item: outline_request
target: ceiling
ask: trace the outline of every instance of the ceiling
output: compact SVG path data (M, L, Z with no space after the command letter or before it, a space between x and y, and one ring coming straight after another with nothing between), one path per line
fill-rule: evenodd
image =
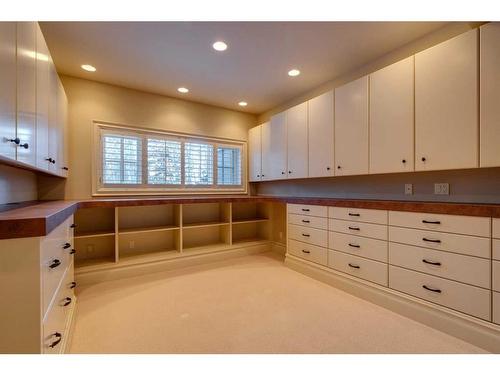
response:
M442 22L42 22L41 26L59 73L98 81L256 114L260 114L352 69L365 64L446 24ZM224 40L229 46L225 52L216 52L211 45L218 40ZM91 64L97 68L97 72L89 73L79 67L83 64ZM300 76L292 78L286 74L291 68L297 68L302 72ZM189 88L190 92L184 95L177 92L177 88L182 86ZM248 101L248 106L242 109L237 104L241 100Z

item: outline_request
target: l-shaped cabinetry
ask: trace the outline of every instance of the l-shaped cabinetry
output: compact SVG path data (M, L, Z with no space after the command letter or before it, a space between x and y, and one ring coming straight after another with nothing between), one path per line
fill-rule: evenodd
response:
M494 218L380 210L288 204L287 208L288 224L288 234L287 257L304 261L335 274L356 279L426 301L453 312L457 312L500 325L500 239L500 219Z
M293 178L317 177L473 168L500 166L500 106L496 105L500 92L500 23L489 23L430 48L271 117L270 121L251 129L249 137L250 182Z
M57 73L43 34L37 22L0 22L0 80L2 84L0 91L0 160L10 164L63 177L67 177L68 169L66 132L67 116L67 100L65 92Z

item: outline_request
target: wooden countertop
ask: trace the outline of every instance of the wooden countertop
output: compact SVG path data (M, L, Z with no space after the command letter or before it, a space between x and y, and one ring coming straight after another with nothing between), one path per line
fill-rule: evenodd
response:
M147 205L230 202L275 202L361 208L402 211L489 217L500 218L500 204L479 204L428 202L377 200L359 200L353 199L319 198L273 196L222 195L220 196L184 196L132 198L112 198L85 200L59 201L34 201L27 205L0 213L0 239L45 236L79 208L106 207L143 206Z

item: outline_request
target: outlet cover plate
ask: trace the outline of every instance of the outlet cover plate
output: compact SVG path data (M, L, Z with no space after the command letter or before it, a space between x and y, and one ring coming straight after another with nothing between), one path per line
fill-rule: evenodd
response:
M434 194L439 195L449 195L449 183L435 183L434 186Z
M404 191L405 195L412 195L413 193L413 185L411 184L405 184L405 189Z

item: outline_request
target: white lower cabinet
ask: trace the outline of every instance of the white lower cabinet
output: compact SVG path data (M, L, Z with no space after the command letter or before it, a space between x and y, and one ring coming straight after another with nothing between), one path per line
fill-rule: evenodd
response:
M289 243L288 252L291 254L309 261L323 265L327 266L328 251L326 248L313 245L301 242L294 240L290 240Z
M496 292L493 292L493 322L497 324L500 324L500 293Z

